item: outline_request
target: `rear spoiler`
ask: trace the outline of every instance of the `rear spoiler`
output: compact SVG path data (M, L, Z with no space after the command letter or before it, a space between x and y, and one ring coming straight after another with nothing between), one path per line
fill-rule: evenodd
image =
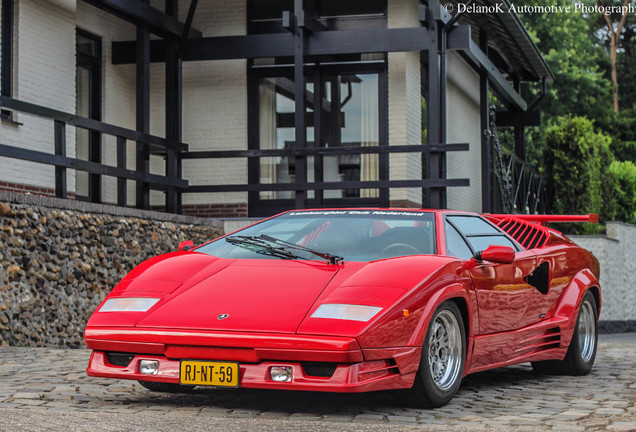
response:
M539 225L543 225L543 223L556 222L560 223L565 222L582 222L597 223L600 215L591 213L587 215L540 215L518 214L484 214L484 217L498 219L507 219L511 218L518 219L529 222L533 222Z

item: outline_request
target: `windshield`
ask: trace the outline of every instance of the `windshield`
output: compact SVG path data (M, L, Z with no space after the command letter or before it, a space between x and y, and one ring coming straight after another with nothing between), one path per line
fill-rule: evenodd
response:
M200 247L196 251L224 258L259 259L321 259L316 256L336 257L348 261L361 261L365 262L392 257L436 253L435 243L434 214L425 212L380 210L317 210L289 212L249 227Z

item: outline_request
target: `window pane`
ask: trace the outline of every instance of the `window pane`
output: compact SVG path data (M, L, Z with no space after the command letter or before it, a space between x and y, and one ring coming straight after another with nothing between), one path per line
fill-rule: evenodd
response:
M446 254L449 256L454 256L466 260L470 259L473 255L472 252L464 240L454 227L447 222L445 222L446 250L447 248Z
M452 216L447 218L465 235L478 234L487 234L491 233L496 234L502 234L497 229L482 219L478 217L470 216Z
M468 239L472 246L474 250L478 251L482 251L488 248L488 246L494 245L507 246L511 247L516 250L515 245L507 237L499 235L500 236L487 236L469 237Z

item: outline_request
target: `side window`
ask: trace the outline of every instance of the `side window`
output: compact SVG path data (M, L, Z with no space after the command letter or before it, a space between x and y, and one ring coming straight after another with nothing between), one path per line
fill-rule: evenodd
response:
M507 246L511 247L516 250L514 243L504 236L473 236L468 238L469 242L475 251L480 251L485 250L488 246L493 245Z
M473 254L469 247L456 229L447 221L445 223L446 253L450 256L454 256L465 260L469 260Z
M487 249L490 245L509 246L516 250L520 249L506 235L495 227L479 217L471 216L452 215L447 217L447 223L455 228L464 235L470 244L470 247L475 251L481 251Z

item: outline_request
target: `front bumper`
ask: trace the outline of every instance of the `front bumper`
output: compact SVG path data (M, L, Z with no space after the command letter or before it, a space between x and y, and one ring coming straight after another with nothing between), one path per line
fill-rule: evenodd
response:
M410 347L362 350L354 338L237 333L192 332L155 330L88 328L85 333L87 346L93 350L87 370L88 376L174 383L179 383L179 372L180 360L221 360L238 362L240 371L239 387L253 388L340 392L361 392L412 387L419 362L422 348ZM307 362L332 363L336 368L331 376L311 376L304 367ZM274 366L292 367L292 382L274 382L270 376L270 369ZM134 356L127 366L118 366L110 363L108 353L130 353ZM139 369L140 360L155 360L160 363L157 375L142 374Z

